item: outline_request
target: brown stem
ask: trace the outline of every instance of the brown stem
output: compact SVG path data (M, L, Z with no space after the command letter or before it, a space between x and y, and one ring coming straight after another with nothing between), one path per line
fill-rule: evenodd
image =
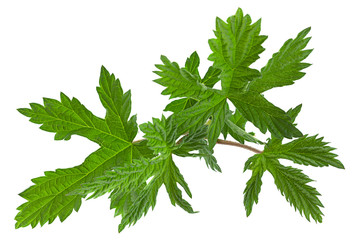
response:
M262 153L262 151L247 145L236 142L231 141L227 140L218 139L217 142L217 144L227 145L234 146L246 149L258 154ZM142 141L146 139L141 139L133 142L133 143L137 143ZM181 142L182 138L176 143L179 144Z
M236 142L226 140L218 139L217 142L217 144L221 144L226 145L234 146L246 149L258 154L262 153L262 151L247 145Z

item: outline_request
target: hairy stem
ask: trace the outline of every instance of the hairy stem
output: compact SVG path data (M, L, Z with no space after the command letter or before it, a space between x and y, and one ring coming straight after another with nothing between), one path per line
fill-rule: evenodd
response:
M217 142L217 144L227 145L232 146L234 146L246 149L253 152L258 154L262 153L262 151L252 147L248 145L247 145L232 141L220 139L218 139ZM141 139L133 142L133 143L137 143L142 141L146 139ZM177 144L181 142L182 139L180 139L177 143Z

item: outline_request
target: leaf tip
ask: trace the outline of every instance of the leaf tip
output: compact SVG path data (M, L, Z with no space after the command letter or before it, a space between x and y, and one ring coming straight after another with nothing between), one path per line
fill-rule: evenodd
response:
M118 227L118 231L119 233L123 231L126 225L122 223L120 223Z
M237 10L235 15L238 16L243 16L243 10L239 7Z
M31 117L31 116L33 112L31 109L25 108L18 108L17 111L23 115L27 117Z
M101 72L108 72L104 65L101 65Z
M252 210L250 209L246 209L246 217L249 217L251 214Z
M194 51L190 56L190 59L192 57L199 58L199 56L197 52L198 51Z
M345 170L345 166L339 161L338 160L338 165L336 166L337 168Z
M18 229L22 227L21 224L22 223L16 222L15 225L15 229Z
M297 37L299 38L303 38L310 32L311 28L310 26L306 28L299 33Z
M165 55L161 55L160 57L161 61L165 64L170 62L170 61Z

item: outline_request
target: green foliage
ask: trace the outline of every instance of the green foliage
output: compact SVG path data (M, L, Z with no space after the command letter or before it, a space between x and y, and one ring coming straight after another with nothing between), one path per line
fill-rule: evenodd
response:
M210 39L209 44L213 53L209 56L209 60L214 62L214 66L223 71L220 76L221 80L222 91L235 106L240 113L249 121L250 121L264 133L268 130L278 138L283 137L289 138L298 137L302 135L300 131L293 126L288 115L284 111L267 101L255 85L251 88L251 83L256 81L263 76L258 70L248 67L259 58L259 54L265 50L261 45L266 39L266 36L259 35L260 31L260 21L251 24L251 19L249 15L243 16L243 12L240 8L234 16L229 17L226 23L217 17L216 23L215 39ZM279 57L280 65L282 60L286 61L287 54L285 58ZM276 71L269 67L268 72ZM290 50L285 53L294 53ZM276 62L275 58L272 62ZM282 76L286 79L286 75ZM267 80L272 81L272 79Z
M165 56L161 56L162 65L159 64L155 65L160 71L155 71L153 72L162 77L153 81L157 83L167 87L161 94L170 95L171 98L182 97L190 97L199 100L205 97L210 93L206 91L207 87L199 81L199 76L195 73L197 73L197 66L195 65L188 66L189 70L186 68L180 68L176 62L172 62ZM189 60L188 58L187 65L190 65L190 62L196 60Z
M258 203L258 198L261 188L261 177L265 171L269 171L274 178L275 184L282 194L290 204L310 221L310 216L317 222L322 222L322 213L320 209L323 205L318 198L319 192L313 187L307 184L313 181L299 169L282 165L278 159L287 159L292 161L297 164L305 165L309 165L317 167L331 166L344 169L343 163L336 159L337 155L332 152L334 148L327 146L328 142L322 142L323 138L317 138L317 136L308 137L306 134L304 136L282 145L282 139L273 138L269 139L262 153L256 154L245 163L244 171L250 169L252 172L252 176L248 182L244 194L244 204L248 216L252 211L253 202ZM289 114L294 122L301 108L301 104L295 108L288 111Z
M261 190L261 187L262 183L261 179L266 169L266 159L261 155L255 155L249 159L252 163L251 169L252 171L252 175L251 177L246 184L246 187L244 191L244 203L246 211L246 215L248 216L251 214L254 201L257 205L258 201L258 197Z
M291 39L287 40L278 52L274 54L272 58L268 61L267 65L261 69L261 76L250 83L249 89L260 93L266 91L275 87L280 87L293 84L295 80L302 78L306 74L300 71L310 66L310 64L301 62L312 52L311 48L310 50L304 50L311 37L305 38L310 31L310 27L300 32L295 39Z
M252 169L252 175L247 184L244 194L244 203L248 217L252 211L253 203L258 203L258 198L261 188L261 177L265 171L269 171L273 177L276 185L281 193L292 206L302 214L305 214L306 219L310 221L310 216L317 222L322 222L322 213L320 209L323 205L318 198L319 194L315 188L306 183L313 181L299 169L288 166L283 166L275 157L271 157L263 153L255 155L248 160L245 169Z
M176 157L194 157L204 159L207 167L218 172L222 172L214 155L214 148L217 143L228 144L246 148L256 153L245 162L244 171L249 170L252 174L245 187L243 203L248 217L252 212L254 204L258 204L262 183L262 176L268 172L273 176L275 185L288 202L308 220L322 221L322 204L319 199L320 193L310 184L312 180L299 169L283 165L279 160L289 160L296 164L318 167L332 166L344 170L343 164L338 160L333 148L322 137L303 135L297 128L295 121L303 105L285 111L268 101L263 94L267 90L292 84L306 74L301 71L310 65L303 62L312 51L305 48L310 39L308 35L310 28L301 31L296 38L288 40L260 71L250 67L264 50L262 43L268 38L260 34L260 20L253 23L249 15L244 15L240 8L235 15L228 18L226 22L218 18L216 20L215 38L208 40L212 52L208 58L213 63L203 76L199 71L200 59L196 51L187 58L183 67L164 56L160 57L162 64L156 64L158 79L153 80L165 88L162 93L173 100L163 110L169 112L168 117L154 118L149 122L137 125L136 115L131 115L131 91L124 92L119 81L102 66L97 90L100 100L107 112L104 118L97 117L75 98L71 99L61 92L59 100L44 98L43 104L31 103L29 108L19 108L19 112L30 118L31 123L39 124L42 130L55 133L55 140L70 140L72 135L82 136L98 144L99 148L88 156L83 163L75 167L45 172L44 176L32 179L34 184L19 195L27 201L18 208L19 212L16 216L16 228L51 223L58 217L62 222L74 211L79 211L83 198L92 199L108 194L110 201L110 206L121 219L118 230L122 231L125 227L133 225L155 207L159 190L163 185L167 192L172 205L177 205L189 213L195 213L191 205L183 196L183 191L191 199L192 194L188 185L176 164ZM264 141L245 129L249 121L263 134L270 132L272 137ZM246 145L247 141L264 147L262 152ZM219 139L221 134L226 138L230 136L237 142L230 142ZM143 139L135 140L139 128L143 134ZM215 88L220 85L221 89Z
M78 211L81 204L81 197L68 194L78 188L84 183L91 181L113 167L126 164L131 161L132 152L136 151L137 155L141 155L141 150L131 143L137 132L136 118L132 117L128 120L131 107L130 92L123 93L119 80L115 79L114 75L110 75L104 67L102 67L98 92L103 104L107 111L105 119L97 118L75 98L70 100L65 94L61 93L61 101L45 98L43 105L34 103L30 104L31 109L23 108L18 111L31 119L32 123L41 124L40 129L55 133L55 140L69 140L72 135L76 134L87 138L99 144L100 148L88 156L82 164L76 167L45 172L44 176L33 179L34 185L19 194L28 201L18 208L19 212L16 217L16 228L23 227L30 225L34 228L39 222L42 226L47 222L52 223L58 216L62 222L71 214L72 210Z
M247 86L248 82L257 77L262 76L258 70L248 67L259 58L259 54L265 50L261 45L268 37L260 35L260 21L251 24L252 21L249 15L243 16L243 11L239 8L235 15L228 18L226 23L218 17L216 20L216 29L214 32L217 39L210 39L209 42L210 47L213 52L209 57L209 60L214 62L214 66L222 70L220 77L221 79L221 86L224 92L230 95L233 93L243 92Z
M323 138L317 138L317 136L310 136L310 138L306 135L302 137L285 144L275 143L272 142L268 144L264 151L267 156L276 156L277 158L281 158L290 160L298 164L309 165L317 167L329 166L330 165L337 168L344 169L343 165L340 161L336 159L337 155L331 152L336 149L329 146L327 142L322 142Z
M317 222L322 222L322 216L323 214L319 208L323 206L317 196L321 194L313 187L307 184L312 181L308 176L302 173L302 170L298 169L288 166L287 167L280 164L279 161L271 159L267 167L268 171L273 175L275 183L277 187L281 193L286 199L295 209L299 211L301 215L304 214L306 219L310 221L310 216Z

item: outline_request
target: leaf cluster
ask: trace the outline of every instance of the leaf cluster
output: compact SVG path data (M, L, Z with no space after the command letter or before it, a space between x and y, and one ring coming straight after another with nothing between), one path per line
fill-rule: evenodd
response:
M225 21L216 18L215 38L208 40L212 52L208 58L213 63L202 77L199 71L200 59L197 53L193 52L181 68L178 63L170 61L166 56L161 56L161 64L156 64L154 73L159 77L154 82L164 86L163 95L168 95L171 100L164 110L170 114L139 125L135 115L131 115L131 91L124 92L119 80L104 67L101 68L99 84L97 90L100 100L106 111L105 118L97 117L78 100L61 93L60 100L44 98L43 104L31 103L29 108L19 108L19 112L29 118L32 123L39 124L41 129L55 134L55 140L70 140L72 135L82 136L98 144L99 148L88 156L83 163L75 167L44 172L44 176L32 179L34 184L19 195L27 201L18 208L19 212L16 217L16 228L51 223L58 217L62 222L74 211L78 211L84 198L90 199L109 194L110 206L121 219L118 230L122 231L126 227L134 224L155 207L159 190L163 185L167 192L172 205L177 205L189 213L197 213L183 196L184 191L189 199L192 195L191 190L173 159L180 157L197 157L204 160L208 168L221 173L221 169L214 155L214 147L219 141L220 134L226 139L230 135L240 147L249 142L263 147L264 151L258 151L245 162L244 170L253 172L244 189L244 205L248 217L252 211L254 203L258 203L262 184L262 176L267 171L273 176L275 185L291 206L308 220L322 221L322 204L319 199L320 193L310 184L312 180L299 169L283 165L280 161L290 161L296 164L318 167L331 166L342 169L344 167L323 137L304 135L294 122L301 109L301 105L285 111L268 101L263 93L274 88L290 85L306 74L301 71L311 65L302 61L311 53L312 49L305 49L310 39L308 35L310 28L303 29L294 39L288 39L260 71L251 67L265 49L261 46L268 36L260 35L261 20L253 23L249 15L244 15L241 9ZM259 140L253 133L246 130L246 125L249 121L264 134L269 132L272 137L266 140ZM143 134L143 139L135 141L139 128Z

